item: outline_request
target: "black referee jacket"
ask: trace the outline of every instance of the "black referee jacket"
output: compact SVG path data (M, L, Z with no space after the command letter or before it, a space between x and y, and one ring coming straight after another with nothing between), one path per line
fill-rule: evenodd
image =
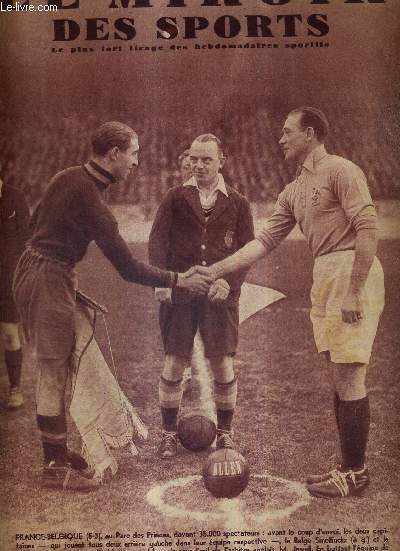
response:
M192 186L178 186L171 189L164 198L158 210L149 238L149 255L150 263L164 269L183 272L195 265L209 266L216 262L229 256L242 247L254 237L253 222L249 203L247 199L230 186L226 185L228 196L219 191L215 205L211 214L206 222L200 202L198 190ZM225 277L232 288L227 302L237 301L240 294L240 287L243 282L247 271L240 271ZM192 297L185 290L173 289L173 303L181 303L190 301Z

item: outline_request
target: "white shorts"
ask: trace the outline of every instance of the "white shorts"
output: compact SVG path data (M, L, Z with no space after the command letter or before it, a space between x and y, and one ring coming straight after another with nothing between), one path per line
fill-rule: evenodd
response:
M318 352L329 351L331 361L335 363L355 363L368 364L380 317L384 304L384 284L383 271L379 260L375 257L360 299L364 318L356 324L343 323L341 309L343 300L348 291L354 258L354 251L338 251L316 258L313 273L313 285L311 291L311 300L312 304L310 316L313 325L314 337Z

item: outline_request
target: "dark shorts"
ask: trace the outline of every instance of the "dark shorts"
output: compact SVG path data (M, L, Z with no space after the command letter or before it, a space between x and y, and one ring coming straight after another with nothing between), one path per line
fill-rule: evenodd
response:
M213 357L225 355L233 355L236 351L238 339L239 312L237 303L226 305L215 305L202 297L187 304L170 305L166 304L161 304L159 318L161 332L165 353L189 358L192 352L194 337L198 328L203 341L206 357Z
M0 323L18 323L20 320L17 308L14 299L12 291L13 273L12 268L0 266Z
M15 271L13 292L21 318L23 328L26 338L31 344L38 359L57 359L68 358L73 348L75 340L75 273L73 267L49 260L29 251L24 252Z

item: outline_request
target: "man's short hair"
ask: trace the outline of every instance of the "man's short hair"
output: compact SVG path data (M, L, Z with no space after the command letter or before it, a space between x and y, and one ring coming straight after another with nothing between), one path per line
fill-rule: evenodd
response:
M178 157L178 166L181 167L184 160L186 158L190 155L190 151L189 149L185 149Z
M93 151L95 155L103 156L106 155L108 151L114 147L118 147L121 151L125 151L129 148L132 139L137 139L137 135L135 131L128 126L122 123L114 121L107 122L98 127L92 136L91 142Z
M299 121L303 128L304 129L310 127L314 129L314 132L317 138L321 142L323 142L327 136L329 132L329 123L327 118L325 114L320 110L316 108L310 107L299 107L289 113L292 114L301 114L300 121Z
M197 137L192 141L197 141L203 143L210 142L215 142L217 145L218 149L219 157L222 158L224 157L221 140L213 134L209 133L205 134L203 134Z

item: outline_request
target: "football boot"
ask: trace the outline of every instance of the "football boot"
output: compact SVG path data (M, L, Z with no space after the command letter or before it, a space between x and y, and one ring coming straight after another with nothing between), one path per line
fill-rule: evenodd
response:
M42 474L42 486L48 488L66 490L89 491L97 489L101 485L101 480L95 476L94 470L89 472L86 471L74 469L69 462L61 463L51 461L44 466Z
M340 497L357 496L361 495L370 482L368 470L365 466L363 469L355 471L348 469L344 470L336 469L325 474L312 476L308 478L306 487L309 493L313 496L327 499Z
M173 457L177 455L177 433L163 430L160 444L157 450L157 454L160 458L164 459L168 459Z
M224 430L220 429L217 429L216 449L222 449L226 448L230 449L234 449L235 447L233 440L233 431Z

